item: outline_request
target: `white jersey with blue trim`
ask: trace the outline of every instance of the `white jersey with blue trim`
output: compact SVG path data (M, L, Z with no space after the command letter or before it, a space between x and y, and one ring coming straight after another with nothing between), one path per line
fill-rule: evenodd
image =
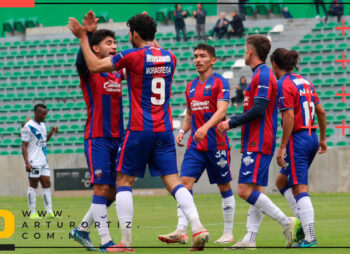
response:
M46 150L47 132L45 124L42 121L40 124L35 121L31 118L25 125L22 130L21 135L21 141L29 143L28 148L28 160L32 166L48 166L48 163L46 155Z

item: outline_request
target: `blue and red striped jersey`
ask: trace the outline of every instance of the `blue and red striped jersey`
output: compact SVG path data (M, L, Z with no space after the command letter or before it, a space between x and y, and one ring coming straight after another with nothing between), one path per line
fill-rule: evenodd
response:
M241 148L241 152L261 152L265 154L272 154L274 151L276 143L277 121L278 106L277 105L277 83L274 75L270 69L265 64L261 64L254 68L252 78L246 89L244 100L244 114L254 106L254 98L262 98L270 101L269 102L264 114L260 117L246 124L242 125Z
M211 128L204 139L198 143L192 139L198 128L199 128L205 124L214 114L217 110L217 101L225 101L229 102L230 98L230 89L228 81L219 74L214 73L204 82L200 84L198 77L188 83L186 91L187 108L191 110L191 134L188 141L188 148L193 148L204 151L230 150L229 140L226 132L221 136L218 134L216 126Z
M304 129L306 129L302 127L310 126L314 126L315 107L320 101L318 96L315 91L313 84L302 76L298 74L294 73L287 73L277 82L278 88L278 98L280 111L282 112L285 110L290 109L294 110L294 120L293 133Z
M127 129L137 131L152 131L157 132L172 131L172 118L170 105L171 87L173 75L176 67L176 58L171 52L152 45L141 48L124 50L111 58L113 66L117 69L125 68L127 72L127 78L129 91L130 111L129 121Z
M85 139L101 137L109 137L118 138L124 135L123 113L122 108L122 90L121 81L123 78L123 74L119 72L105 73L93 73L87 72L84 74L80 73L80 84L87 109L87 117L84 137Z

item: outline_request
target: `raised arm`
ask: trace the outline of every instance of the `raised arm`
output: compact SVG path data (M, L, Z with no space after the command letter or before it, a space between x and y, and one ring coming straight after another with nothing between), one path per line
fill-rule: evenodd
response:
M101 59L97 58L96 56L91 49L90 46L87 34L86 33L86 28L82 26L81 25L75 18L69 18L69 23L68 27L72 32L80 41L81 47L84 57L87 66L90 72L95 73L106 72L110 72L114 71L114 68L110 58L108 57Z

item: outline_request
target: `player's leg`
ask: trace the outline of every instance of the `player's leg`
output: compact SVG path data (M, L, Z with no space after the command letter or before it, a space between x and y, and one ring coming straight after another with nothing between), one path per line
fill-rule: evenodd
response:
M186 244L188 241L187 229L188 225L188 220L186 216L182 210L179 204L177 204L177 208L178 222L176 230L168 234L164 235L159 235L158 238L160 241L168 243L177 243ZM192 188L196 180L196 178L192 177L181 177L180 179L181 184L185 186L186 190L187 188L193 197L193 193Z
M235 209L235 199L231 187L230 183L232 180L230 169L230 150L219 150L217 151L208 151L203 153L206 161L205 165L207 172L210 184L217 184L221 194L222 198L222 205L224 221L224 228L223 235L214 243L229 243L234 241L233 232L233 224Z
M293 140L292 144L289 144L289 149L292 150L291 154L294 154L294 160L291 161L291 175L290 180L293 185L293 194L296 200L299 212L299 216L304 232L305 236L304 240L295 245L297 247L308 247L317 246L317 242L315 234L314 225L314 209L310 197L308 193L308 170L318 150L318 136L314 133L310 136L305 132L293 135Z
M46 213L45 217L49 219L52 219L56 217L52 210L52 200L50 188L51 185L50 180L50 176L44 175L42 174L40 178L40 182L42 186L42 197L44 202L45 210L46 208Z
M285 169L281 169L281 171L279 175L277 176L276 181L276 185L280 192L282 196L284 196L293 212L295 216L295 217L299 218L297 204L291 188L288 183L288 177L286 174L282 173L282 170L284 171Z
M39 180L39 175L35 177L36 176L32 173L29 173L29 184L28 188L27 193L28 204L30 212L30 218L33 219L41 219L41 218L36 211L36 190L38 186Z
M268 171L272 156L254 152L247 154L249 153L243 155L239 179L238 192L239 196L250 204L254 206L262 212L270 217L275 220L278 221L284 230L284 234L286 238L286 246L289 247L291 246L294 232L294 224L296 223L296 219L287 217L264 193L256 189L255 186L267 186L268 176Z

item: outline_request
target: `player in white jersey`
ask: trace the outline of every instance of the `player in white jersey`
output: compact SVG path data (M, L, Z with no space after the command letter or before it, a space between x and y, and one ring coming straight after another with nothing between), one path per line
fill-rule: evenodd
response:
M43 104L38 104L34 106L34 119L29 120L22 129L21 135L22 145L22 153L25 163L25 167L29 180L29 185L27 193L28 201L30 212L30 218L33 219L42 219L41 218L36 211L36 191L39 180L42 186L42 195L46 211L45 219L51 219L56 217L52 210L52 206L50 186L50 173L48 161L46 155L46 142L48 142L53 134L58 132L58 127L52 127L51 131L47 134L46 127L44 123L48 112L47 107Z

